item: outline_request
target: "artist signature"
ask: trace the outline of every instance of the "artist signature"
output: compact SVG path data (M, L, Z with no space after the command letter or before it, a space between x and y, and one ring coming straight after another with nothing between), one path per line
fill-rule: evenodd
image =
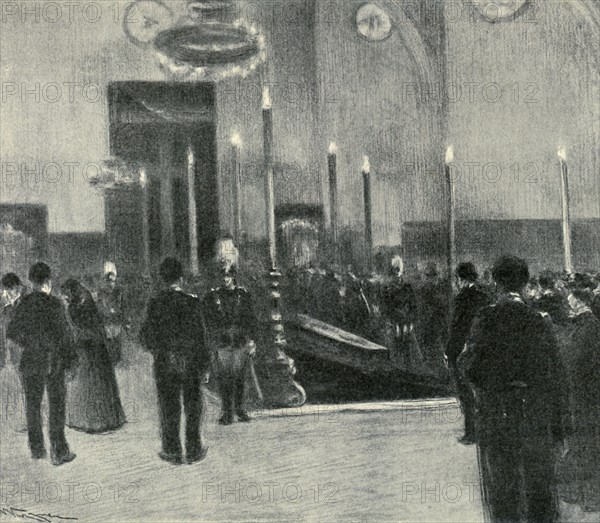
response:
M76 520L79 518L56 515L49 513L34 513L27 510L12 507L6 508L2 507L0 510L0 516L11 516L15 519L20 519L44 523L51 523L55 521Z

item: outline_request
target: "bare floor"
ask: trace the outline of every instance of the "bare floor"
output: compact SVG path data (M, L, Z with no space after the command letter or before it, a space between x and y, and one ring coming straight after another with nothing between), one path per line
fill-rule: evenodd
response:
M218 400L208 392L206 398L205 444L210 447L207 459L199 464L174 466L158 459L159 444L155 397L149 361L144 360L133 369L119 371L118 376L124 406L130 422L122 429L112 434L92 436L67 429L68 440L78 459L57 469L47 461L32 461L28 456L26 435L18 431L21 420L18 411L4 409L0 435L0 464L2 476L2 520L60 521L59 517L90 521L328 521L479 522L483 520L475 448L458 445L462 419L455 402L393 402L330 407L306 407L289 411L258 412L253 423L222 427L218 425ZM582 515L573 507L565 507L565 521L598 521Z

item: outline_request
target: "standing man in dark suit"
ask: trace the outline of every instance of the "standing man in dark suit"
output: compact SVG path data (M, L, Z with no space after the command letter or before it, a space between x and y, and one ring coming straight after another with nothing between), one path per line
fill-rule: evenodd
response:
M45 388L47 392L49 405L49 432L52 464L57 466L72 461L77 456L70 451L64 434L65 416L65 372L73 366L75 358L72 336L64 307L60 300L50 294L52 289L51 270L45 263L36 263L30 269L29 278L33 286L33 292L23 298L15 310L13 318L8 327L7 336L23 348L19 368L25 396L27 425L30 452L33 459L43 459L46 455L42 427L41 404Z
M457 362L458 357L463 350L473 322L478 312L490 302L489 296L477 285L478 274L473 262L464 262L457 267L456 274L457 284L459 291L455 299L449 337L445 354L450 368L454 375L458 396L465 422L465 434L458 440L464 444L469 445L476 443L475 432L475 398L471 387L462 374L458 371Z
M183 281L183 266L176 258L166 258L160 266L160 276L166 288L151 300L148 306L147 315L141 331L142 343L154 357L154 369L158 398L161 430L162 450L158 455L162 459L175 465L183 462L181 441L179 436L181 412L181 394L186 418L185 436L186 459L189 464L198 462L205 458L209 448L202 445L200 427L203 408L202 384L210 364L210 356L207 346L205 329L200 299L186 293L181 288Z
M467 347L458 360L476 391L478 439L483 494L485 506L493 522L526 521L530 523L551 523L559 520L555 469L559 452L569 429L567 423L568 403L566 379L552 327L543 316L524 303L521 294L529 279L528 265L520 258L505 256L497 261L492 274L502 293L496 304L482 309L473 326Z

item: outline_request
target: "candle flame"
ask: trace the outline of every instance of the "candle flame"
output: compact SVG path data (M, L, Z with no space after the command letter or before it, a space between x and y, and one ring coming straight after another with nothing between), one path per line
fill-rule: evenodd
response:
M449 146L448 146L446 151L445 162L446 164L450 163L454 161L454 150L452 145L451 145Z
M188 146L187 155L188 164L190 164L194 163L194 154L192 146Z
M231 137L231 144L235 146L240 146L242 141L241 142L241 137L239 133L238 132L234 132Z
M562 147L558 149L557 154L560 160L565 161L566 161L566 151L564 147Z
M147 177L146 172L144 168L140 169L139 180L140 185L142 188L146 188L147 184Z
M363 162L362 169L364 173L370 173L370 170L371 168L369 156L365 155L363 157Z
M332 155L337 153L337 145L333 142L331 142L328 149L329 154L331 154Z
M270 90L268 86L264 86L263 88L262 107L264 109L269 109L272 107L272 103L270 95Z

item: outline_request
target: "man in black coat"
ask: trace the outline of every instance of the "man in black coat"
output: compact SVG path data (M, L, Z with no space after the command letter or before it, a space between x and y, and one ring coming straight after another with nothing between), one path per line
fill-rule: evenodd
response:
M45 263L36 263L30 269L29 278L33 285L33 292L23 298L14 312L14 316L7 329L7 336L23 348L19 368L25 396L28 437L32 459L43 459L46 455L42 426L41 404L45 388L47 392L49 405L49 431L52 463L57 466L71 461L77 456L70 451L64 434L66 389L65 384L65 372L72 367L76 359L72 337L65 309L60 300L50 294L52 288L51 271Z
M459 441L467 445L475 443L475 400L472 388L458 369L457 362L458 357L463 350L473 322L479 311L490 303L490 297L477 285L478 273L472 262L466 262L459 265L456 272L457 285L460 290L455 299L449 337L446 350L446 356L448 364L454 375L459 399L465 422L465 432Z
M568 403L566 377L559 353L558 345L551 326L542 315L524 303L521 293L529 278L528 266L522 259L507 256L498 260L493 271L494 278L502 293L495 305L482 309L474 324L465 350L458 361L475 388L477 403L477 423L482 485L485 506L493 522L526 521L532 523L550 523L558 521L558 508L555 470L558 453L569 429L567 423Z
M183 280L183 267L177 259L167 257L160 266L160 276L166 288L160 292L149 303L146 318L141 331L142 342L154 358L154 369L158 398L161 429L162 450L159 454L159 458L174 464L179 464L183 462L181 441L179 436L181 412L181 396L183 393L183 406L186 418L185 437L186 460L190 464L201 461L206 456L208 448L202 445L200 427L203 408L202 384L210 365L210 354L207 346L204 322L200 300L196 297L185 293L181 288Z

